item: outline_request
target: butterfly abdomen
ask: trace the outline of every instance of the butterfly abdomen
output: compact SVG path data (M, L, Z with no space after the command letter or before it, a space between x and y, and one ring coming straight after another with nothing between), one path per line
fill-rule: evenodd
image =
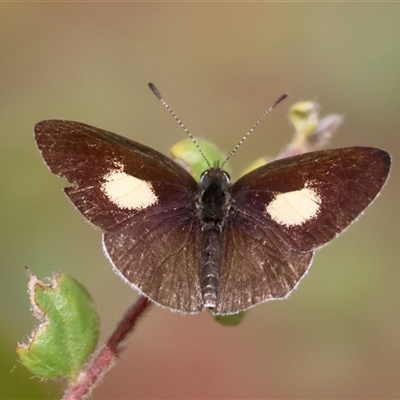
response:
M207 223L204 227L202 240L201 244L202 248L202 256L200 261L199 272L200 285L203 299L203 304L205 308L215 308L218 296L218 286L222 257L222 248L220 232L218 227L211 223Z

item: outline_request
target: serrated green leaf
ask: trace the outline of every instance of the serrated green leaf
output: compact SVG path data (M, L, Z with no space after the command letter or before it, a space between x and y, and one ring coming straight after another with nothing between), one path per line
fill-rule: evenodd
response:
M28 370L41 377L50 378L65 376L75 379L80 369L86 362L96 346L99 334L99 318L91 297L84 286L68 275L62 274L53 276L49 284L44 283L31 274L28 287L33 313L42 323L33 331L28 344L18 344L17 352L22 362Z

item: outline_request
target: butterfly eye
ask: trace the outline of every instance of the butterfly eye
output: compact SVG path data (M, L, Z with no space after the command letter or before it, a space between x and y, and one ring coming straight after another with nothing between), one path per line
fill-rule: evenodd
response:
M215 169L213 168L211 168L206 170L201 174L200 179L200 185L203 186L208 186L208 184L211 180L214 174L213 172Z
M220 172L222 172L227 182L228 183L232 182L231 181L231 178L228 172L227 172L223 170Z

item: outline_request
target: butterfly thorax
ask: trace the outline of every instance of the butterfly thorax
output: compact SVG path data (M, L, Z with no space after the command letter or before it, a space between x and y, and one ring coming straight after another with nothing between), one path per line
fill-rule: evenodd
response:
M202 191L200 195L198 206L200 220L207 224L209 222L219 226L224 222L224 218L229 207L230 199L229 189L231 185L229 176L226 172L219 168L210 168L203 173L201 177L200 188L201 186Z
M200 183L201 191L198 202L198 217L201 222L201 228L203 233L201 241L201 252L202 256L199 261L199 275L204 307L209 308L215 308L218 296L218 285L220 272L222 261L222 246L221 235L224 225L224 221L230 205L230 179L228 174L220 168L210 168L202 174Z

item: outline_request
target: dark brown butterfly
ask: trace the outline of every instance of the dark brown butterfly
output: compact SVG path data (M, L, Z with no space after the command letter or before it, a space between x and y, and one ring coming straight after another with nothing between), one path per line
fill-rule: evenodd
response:
M196 182L189 173L169 158L153 149L118 135L82 123L59 120L48 120L36 124L35 131L37 144L45 161L53 173L68 180L73 186L65 188L65 193L84 217L104 233L104 249L116 271L134 288L158 304L183 313L196 313L208 307L215 314L234 314L263 302L288 296L308 270L315 251L338 235L363 212L380 192L388 176L391 160L387 152L375 148L355 147L314 152L272 162L247 174L231 185L229 175L220 168L210 168L204 172L200 183Z

